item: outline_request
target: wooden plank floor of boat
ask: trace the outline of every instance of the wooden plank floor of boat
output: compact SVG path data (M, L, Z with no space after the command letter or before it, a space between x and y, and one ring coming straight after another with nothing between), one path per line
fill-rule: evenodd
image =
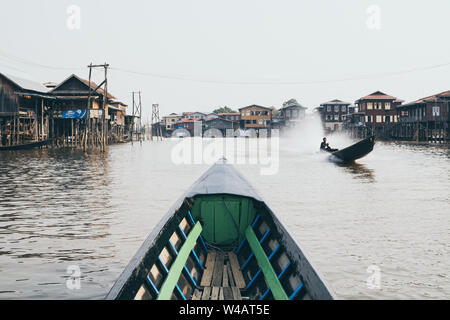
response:
M241 291L245 286L243 275L238 264L236 255L232 252L228 252L228 253L210 250L207 257L205 269L199 287L195 289L192 300L242 300Z

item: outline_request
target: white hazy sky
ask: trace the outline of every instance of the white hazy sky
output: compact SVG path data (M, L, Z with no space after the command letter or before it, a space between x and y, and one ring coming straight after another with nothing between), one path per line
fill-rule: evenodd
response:
M376 90L380 90L408 101L450 89L450 0L421 1L405 0L340 0L289 1L285 0L162 0L158 1L140 0L117 1L95 0L16 0L1 2L0 7L0 71L42 82L63 80L72 73L88 78L87 64L108 62L115 70L110 70L110 91L124 102L131 103L131 92L142 90L145 113L149 115L152 103L159 103L163 115L173 112L190 111L211 111L217 107L226 105L236 109L251 104L280 107L284 101L294 98L307 107L313 108L326 101L336 98L351 102ZM67 26L67 9L72 4L81 8L81 30L70 30ZM366 23L370 15L366 12L370 5L377 5L381 10L379 30L369 29ZM137 71L148 75L140 75L121 71L116 69ZM96 73L96 81L101 75Z

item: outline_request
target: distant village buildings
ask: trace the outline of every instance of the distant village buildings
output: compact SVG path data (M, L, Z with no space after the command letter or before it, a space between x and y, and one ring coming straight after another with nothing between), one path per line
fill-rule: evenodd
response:
M246 129L265 129L269 128L272 120L272 109L270 108L257 105L253 105L238 109L241 114L241 126Z
M398 113L399 121L403 123L409 123L422 122L427 123L430 125L440 122L444 122L448 120L449 114L448 106L450 99L450 90L448 91L442 92L428 97L422 98L404 105L397 107Z
M174 131L172 130L176 129L175 125L179 120L183 118L183 116L175 113L171 113L170 115L166 116L163 117L163 121L165 126L166 131L169 132Z
M220 137L220 136L224 137L227 136L227 130L235 130L239 129L239 123L235 122L229 120L224 118L220 117L216 118L205 121L203 128L204 132L209 134L215 137Z
M237 112L238 113L218 113L218 117L234 122L239 124L241 120L241 113Z
M364 138L374 134L378 139L407 141L448 143L450 122L449 111L450 91L446 91L405 104L403 100L380 91L376 91L355 101L355 105L336 99L321 104L316 110L320 114L325 131L329 133L340 131L344 131L356 138Z
M373 135L380 139L392 139L422 141L448 141L450 90L403 105L403 100L380 91L376 91L355 101L355 104L338 99L325 102L316 108L320 116L326 134L337 132L346 132L356 138L363 138ZM257 105L252 105L240 108L238 112L212 114L195 112L186 112L181 115L172 114L164 118L168 137L175 129L185 129L192 134L195 122L205 131L213 129L214 136L220 132L224 137L228 129L247 131L252 129L258 136L260 129L267 129L270 133L271 129L280 129L282 134L286 129L300 127L306 119L306 108L293 99L283 104L279 110L273 107L268 107Z
M199 123L201 127L202 126L202 122L199 118L198 120L194 119L186 118L181 118L175 125L175 130L180 129L184 129L190 132L192 136L194 133L194 127L195 123Z
M183 118L189 119L192 120L205 120L207 118L207 114L200 112L184 112L183 114Z
M214 137L220 132L224 137L231 129L235 131L234 136L239 136L246 133L253 134L259 136L261 130L265 129L270 135L271 129L277 129L294 128L300 126L302 121L306 120L306 107L302 106L294 99L283 104L282 108L278 111L273 107L267 107L254 104L239 109L239 112L219 112L215 113L185 112L180 115L173 113L163 118L163 122L166 129L166 136L170 136L177 130L186 130L192 135L195 124L201 125L203 132L209 131L215 132ZM274 111L277 111L276 117Z
M398 123L395 128L394 135L395 139L438 142L444 142L449 140L450 112L449 113L450 97L450 90L426 97L425 97L409 103L398 106L397 111Z
M404 101L399 99L395 97L384 93L380 91L377 91L359 99L355 103L359 111L365 113L365 124L372 127L377 126L381 126L387 123L396 123L398 120L397 107L401 105Z
M96 145L101 144L103 139L105 144L130 141L136 128L137 114L127 114L128 106L110 93L106 93L99 85L73 74L59 83L48 82L44 84L0 73L0 148L23 145L35 141L45 141L55 146L81 146L87 144ZM356 138L363 138L373 134L380 139L449 143L450 111L450 90L442 92L407 103L392 95L377 91L356 100L354 104L337 99L322 103L316 109L320 115L326 134L336 132L346 132ZM298 128L306 121L306 108L292 98L278 108L253 104L234 111L227 107L218 109L214 112L195 112L172 113L163 117L160 123L155 124L167 138L180 129L186 134L194 135L194 129L198 128L212 136L224 136L232 130L239 136L246 132L254 132L257 137L264 128L270 133L272 129L280 129L282 133L287 129Z
M291 100L283 105L283 106L279 111L280 113L278 118L279 118L281 122L280 124L285 127L290 128L294 128L299 126L302 121L306 119L306 112L307 108L301 105L295 100Z
M342 131L344 123L347 117L348 116L353 113L355 108L350 108L351 103L342 101L338 99L335 99L321 104L319 108L321 114L325 129L329 131Z
M235 131L234 136L240 136L239 129L243 132L250 130L258 136L261 129L265 129L269 132L273 129L279 129L281 123L283 127L296 127L306 118L306 108L300 105L294 99L295 103L285 104L274 119L273 112L275 108L256 105L252 105L245 107L239 109L239 112L221 112L213 113L191 112L185 112L180 115L173 113L168 116L163 117L163 124L166 130L166 136L170 136L177 130L187 130L192 136L195 124L201 125L203 132L209 131L218 133L220 132L224 137L231 129Z

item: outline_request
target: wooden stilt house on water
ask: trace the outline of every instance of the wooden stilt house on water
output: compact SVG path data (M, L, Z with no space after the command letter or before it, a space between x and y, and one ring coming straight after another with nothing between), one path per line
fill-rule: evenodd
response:
M124 127L125 121L126 105L117 101L113 101L117 99L111 94L107 93L95 83L81 78L73 74L49 92L55 97L55 103L53 106L51 122L51 133L55 143L59 145L68 146L103 146L108 144L112 139L110 133L112 125L111 120L117 120L114 124ZM114 128L114 132L120 132L120 129ZM90 107L88 111L88 99L90 102ZM105 103L105 107L103 110L103 103Z
M27 148L45 143L48 138L49 130L49 120L48 113L49 107L54 99L48 92L48 88L37 82L24 79L0 73L0 150Z
M408 103L397 107L399 121L396 125L395 132L395 138L403 140L409 140L442 143L449 142L450 112L449 113L450 99L450 90L449 90Z

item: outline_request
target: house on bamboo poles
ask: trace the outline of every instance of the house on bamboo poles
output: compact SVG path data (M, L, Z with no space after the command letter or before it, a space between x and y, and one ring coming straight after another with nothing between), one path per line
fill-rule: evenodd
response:
M20 145L32 142L44 141L48 139L49 129L49 108L55 98L48 94L49 89L43 85L37 82L21 78L0 73L0 147L7 147Z
M426 97L397 107L399 121L396 125L395 132L395 138L402 140L423 141L440 143L449 142L450 112L449 113L450 97L450 90Z
M84 145L95 146L99 146L122 141L125 134L125 121L127 105L117 100L117 98L111 94L106 92L95 83L81 78L73 74L57 85L49 92L54 98L52 109L50 129L53 140L57 145L80 146ZM87 107L90 101L90 108Z
M405 101L384 93L380 91L378 91L358 99L355 103L359 112L364 113L365 117L363 130L361 133L364 138L370 135L374 135L381 139L388 139L392 138L395 126L398 121L398 117L397 108Z

